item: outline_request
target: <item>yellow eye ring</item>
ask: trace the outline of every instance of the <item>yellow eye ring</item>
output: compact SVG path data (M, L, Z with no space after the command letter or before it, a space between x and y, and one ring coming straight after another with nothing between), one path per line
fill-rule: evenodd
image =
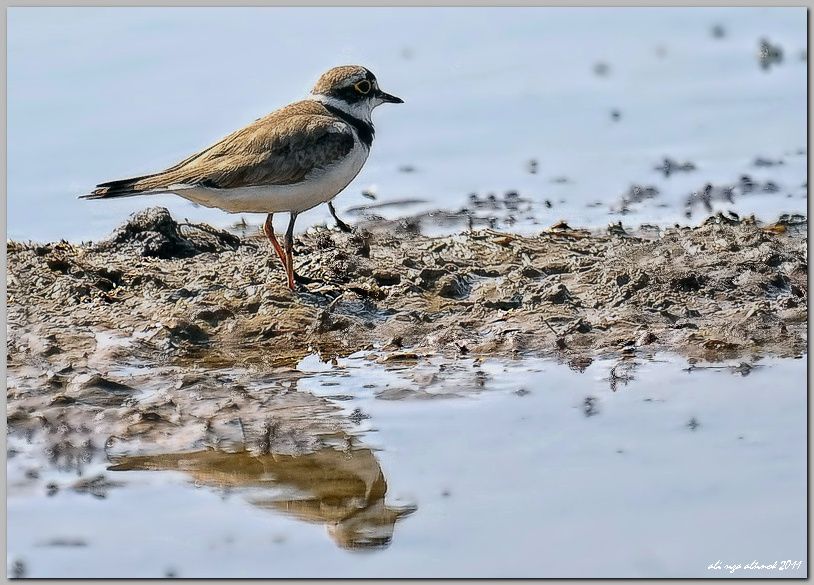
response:
M356 91L363 95L367 95L371 91L372 85L370 81L366 80L362 80L353 85Z

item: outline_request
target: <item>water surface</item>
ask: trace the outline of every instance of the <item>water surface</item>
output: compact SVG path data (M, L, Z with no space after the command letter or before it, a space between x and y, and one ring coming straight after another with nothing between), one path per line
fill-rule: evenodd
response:
M696 577L725 576L707 567L719 560L725 564L803 560L800 570L759 575L803 577L806 573L806 361L770 359L702 368L668 356L645 362L596 361L583 371L542 359L429 361L417 367L379 365L364 353L330 364L311 356L298 366L305 374L292 389L324 396L339 405L348 428L317 452L266 454L203 452L89 461L82 471L84 478L103 472L110 486L97 492L61 489L49 498L41 486L48 481L64 486L76 480L76 472L46 468L37 482L25 478L25 470L36 465L36 447L12 438L17 455L9 460L9 562L21 562L30 577L154 577L169 574L185 577Z

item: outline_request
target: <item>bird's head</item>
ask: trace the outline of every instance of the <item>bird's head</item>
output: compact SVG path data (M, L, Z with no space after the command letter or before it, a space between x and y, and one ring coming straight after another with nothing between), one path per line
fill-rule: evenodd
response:
M360 66L341 66L330 69L320 77L311 92L314 97L322 102L338 108L355 117L370 122L372 110L383 103L403 103L402 99L382 91L374 74L364 67Z

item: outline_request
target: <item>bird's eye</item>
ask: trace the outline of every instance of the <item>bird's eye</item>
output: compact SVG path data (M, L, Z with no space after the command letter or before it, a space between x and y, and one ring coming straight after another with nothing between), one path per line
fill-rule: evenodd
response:
M363 95L367 95L371 91L372 85L370 81L366 80L362 80L353 85L356 91Z

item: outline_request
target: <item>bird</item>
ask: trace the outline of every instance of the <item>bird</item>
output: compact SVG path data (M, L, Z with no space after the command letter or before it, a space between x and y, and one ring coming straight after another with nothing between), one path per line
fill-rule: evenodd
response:
M375 133L372 118L373 109L384 103L405 103L402 99L381 90L376 76L367 68L359 65L346 65L331 68L320 76L307 98L280 108L163 171L152 174L102 183L80 199L106 199L142 195L172 193L198 204L232 213L267 213L263 230L284 268L290 290L296 290L293 262L293 231L298 214L323 203L327 204L340 229L351 231L339 218L331 202L360 172L368 157ZM275 235L272 220L274 213L290 213L283 249Z

